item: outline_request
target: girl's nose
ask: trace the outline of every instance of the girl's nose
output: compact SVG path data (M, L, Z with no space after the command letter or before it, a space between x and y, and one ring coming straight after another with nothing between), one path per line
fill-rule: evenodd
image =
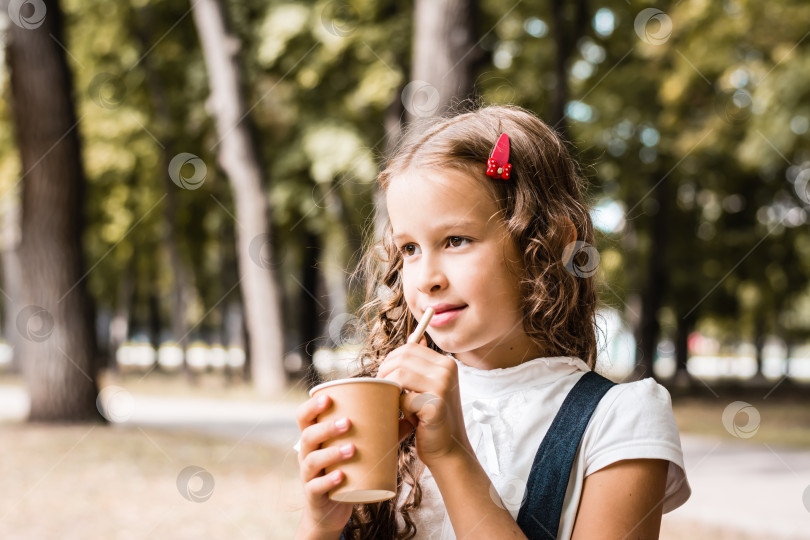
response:
M417 284L417 288L420 292L427 293L442 289L447 286L447 277L439 261L436 257L423 255L420 262L420 266Z

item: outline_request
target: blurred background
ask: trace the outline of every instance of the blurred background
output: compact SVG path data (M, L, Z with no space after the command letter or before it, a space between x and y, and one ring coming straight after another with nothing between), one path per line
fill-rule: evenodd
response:
M0 0L0 329L0 538L154 538L292 538L303 502L297 464L295 410L314 384L350 373L359 344L356 313L365 289L350 277L364 245L376 238L387 217L373 179L409 120L445 114L465 100L519 105L533 110L567 139L589 185L598 245L581 247L587 261L577 272L596 272L601 288L599 369L618 382L652 376L669 388L680 429L693 498L664 519L661 538L810 539L810 230L807 223L810 204L810 4L799 0L685 0L655 3L632 0L519 1L467 0L227 1Z

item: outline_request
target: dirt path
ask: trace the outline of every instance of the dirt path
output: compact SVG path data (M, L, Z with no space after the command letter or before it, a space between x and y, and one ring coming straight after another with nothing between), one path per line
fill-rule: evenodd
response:
M693 493L686 505L664 516L661 539L666 540L709 538L723 540L787 540L810 539L810 499L810 490L804 503L802 496L810 487L810 452L757 442L754 438L747 440L699 436L684 434L682 439L688 476ZM299 434L294 418L296 403L238 402L184 397L180 398L133 394L130 408L122 408L126 420L113 428L138 435L141 440L149 433L163 433L167 441L179 433L211 435L231 441L234 448L272 448L285 455L286 473L294 485L298 467L294 452L289 453ZM25 393L18 388L0 386L0 420L24 416L26 410ZM47 466L45 457L40 455L41 467ZM39 452L33 442L31 452ZM45 431L36 437L46 437Z

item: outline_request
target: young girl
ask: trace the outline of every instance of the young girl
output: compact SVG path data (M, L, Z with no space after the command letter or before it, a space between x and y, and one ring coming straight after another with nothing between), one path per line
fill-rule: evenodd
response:
M324 468L352 457L354 449L320 449L321 444L345 432L352 422L315 423L315 418L331 404L309 399L298 408L299 462L306 503L296 538L351 539L372 538L463 539L538 538L583 539L658 538L661 516L686 502L691 492L685 474L679 436L668 392L651 378L616 385L593 372L597 355L594 233L577 167L555 132L530 112L516 107L490 106L410 130L400 149L377 180L385 194L389 220L380 245L365 256L363 268L373 271L363 312L368 331L358 376L384 377L403 385L397 496L389 501L356 505L332 502L326 494L343 480L341 470L324 477ZM421 344L406 344L406 339L429 305L436 313Z

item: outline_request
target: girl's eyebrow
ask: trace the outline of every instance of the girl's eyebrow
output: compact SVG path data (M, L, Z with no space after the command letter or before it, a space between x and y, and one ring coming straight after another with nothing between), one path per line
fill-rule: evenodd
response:
M469 220L455 220L435 225L432 229L434 232L441 231L448 229L460 228L473 227L479 223L477 221ZM409 234L405 233L399 233L392 236L395 241Z

